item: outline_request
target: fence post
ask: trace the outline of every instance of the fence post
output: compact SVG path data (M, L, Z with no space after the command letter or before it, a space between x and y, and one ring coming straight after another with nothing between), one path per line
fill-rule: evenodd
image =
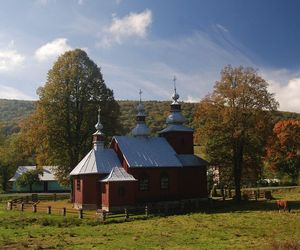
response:
M24 203L22 201L21 206L21 210L23 213L24 209Z
M50 214L51 214L51 206L48 206L47 209L47 213Z
M98 219L99 219L103 222L105 222L106 218L106 211L105 210L101 210L99 209L96 213Z
M55 192L53 195L53 200L56 201L57 200L57 196Z
M79 209L78 213L78 217L79 219L83 219L83 209Z
M66 216L66 208L64 208L66 207L62 208L62 215L65 216Z
M32 210L35 214L37 211L37 206L38 205L34 204L32 206Z
M38 200L38 194L32 194L31 196L32 202L37 202Z
M124 210L125 218L126 221L129 217L128 211L126 207Z
M147 204L145 207L145 216L148 217L149 216L149 212Z
M12 210L12 201L8 201L7 204L7 210Z

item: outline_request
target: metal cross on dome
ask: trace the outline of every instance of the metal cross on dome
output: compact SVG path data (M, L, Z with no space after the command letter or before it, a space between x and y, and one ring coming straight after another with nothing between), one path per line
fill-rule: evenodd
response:
M98 121L96 125L95 126L96 130L100 131L103 127L102 123L101 125L100 116L101 108L99 105L98 112Z
M175 75L173 79L174 85L174 89L176 95L176 81L177 79Z
M140 98L140 103L141 101L141 97L143 92L142 92L140 88L139 92Z

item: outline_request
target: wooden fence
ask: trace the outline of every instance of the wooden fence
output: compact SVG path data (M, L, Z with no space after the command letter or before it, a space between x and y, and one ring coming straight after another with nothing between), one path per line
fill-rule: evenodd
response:
M35 203L39 201L45 201L43 200L52 201L50 200L54 201L64 199L68 199L70 198L70 194L62 193L56 194L58 193L54 193L52 194L34 194L23 196L10 200L10 201L14 207L15 204L28 203Z
M270 189L260 188L251 188L247 189L242 189L241 191L242 199L245 200L255 200L264 199L271 200L273 199L272 194L273 189L269 188ZM223 189L217 189L215 192L214 196L217 197L222 197L223 201L224 200L228 198L230 199L235 197L235 190L230 189L226 188L221 188Z
M76 217L80 219L89 218L95 218L99 220L104 222L108 219L120 219L124 218L124 220L130 220L131 216L133 218L139 216L143 216L143 218L147 218L149 215L149 210L148 205L143 208L127 209L126 207L123 211L107 212L103 210L92 211L88 210L84 211L83 209L76 209L63 207L59 207L49 206L37 203L29 204L31 203L26 203L22 202L15 205L9 200L7 203L7 210L13 210L23 212L42 213L50 215L59 215L65 217L67 216Z

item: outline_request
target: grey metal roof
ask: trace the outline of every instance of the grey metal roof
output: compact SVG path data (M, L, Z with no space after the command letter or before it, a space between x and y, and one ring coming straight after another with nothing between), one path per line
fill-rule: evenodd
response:
M150 130L145 123L138 123L132 130L132 135L137 136L148 136L150 134Z
M174 150L166 140L165 138L161 137L142 137L120 136L116 136L114 137L120 148L130 168L131 167L182 167L182 164L176 156L176 152Z
M171 114L167 117L166 122L168 124L179 124L177 125L183 124L186 120L180 111L171 111Z
M103 182L108 182L125 181L137 181L133 176L127 173L123 167L114 167L111 171L109 175L105 178L100 181Z
M56 180L54 174L55 167L53 166L43 166L43 175L39 175L40 180L43 181L54 181ZM17 178L24 173L31 170L35 170L36 168L36 166L19 166L15 173L15 175L8 181L16 181Z
M204 166L208 165L208 162L199 157L195 155L189 154L178 154L177 156L180 161L181 162L183 166Z
M171 125L170 125L164 129L158 132L159 133L163 133L175 131L189 132L193 132L193 129L190 128L183 125L173 124Z
M114 167L121 167L121 165L119 160L116 154L113 150L114 149L106 149L98 150L92 149L78 164L71 172L70 175L90 174L103 173L110 173L111 171Z

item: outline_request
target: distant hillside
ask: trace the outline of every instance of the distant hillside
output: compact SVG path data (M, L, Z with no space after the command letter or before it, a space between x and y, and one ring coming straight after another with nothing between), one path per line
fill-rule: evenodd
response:
M170 107L171 101L145 101L144 104L147 116L146 119L147 124L151 130L153 134L165 127L165 121L169 114ZM127 133L134 127L136 123L135 119L136 113L136 109L138 102L136 101L118 101L121 109L121 115L120 119L125 131L123 132ZM192 122L196 107L197 103L183 103L182 108L183 114L187 120L187 125L192 127Z
M19 130L18 125L19 121L26 117L33 112L34 108L34 101L14 100L0 99L0 124L2 125L3 129L6 134L9 134L13 132L17 132Z
M18 125L19 121L26 117L33 112L34 108L34 101L12 100L0 99L0 123L7 134L18 131ZM169 114L170 106L171 101L144 101L147 117L147 123L151 130L153 134L165 127L165 123L166 119ZM118 101L121 111L121 115L120 120L122 124L124 129L124 133L127 133L135 126L136 122L135 120L137 101L131 101ZM197 103L183 103L182 105L183 115L186 117L188 126L193 127L192 124L193 117L196 109ZM276 114L276 120L289 119L300 119L300 113L285 112L277 111Z
M4 127L5 132L8 133L14 132L18 130L18 122L33 112L34 108L34 101L12 100L0 99L0 122ZM171 101L144 101L147 117L147 124L151 129L152 133L155 133L164 127L166 119L169 113ZM138 103L137 101L118 101L120 106L121 114L120 120L123 125L124 133L128 133L136 124L135 118L136 114L136 107ZM195 103L183 103L182 107L183 113L187 119L187 124L191 126L193 115L195 111L196 105Z

